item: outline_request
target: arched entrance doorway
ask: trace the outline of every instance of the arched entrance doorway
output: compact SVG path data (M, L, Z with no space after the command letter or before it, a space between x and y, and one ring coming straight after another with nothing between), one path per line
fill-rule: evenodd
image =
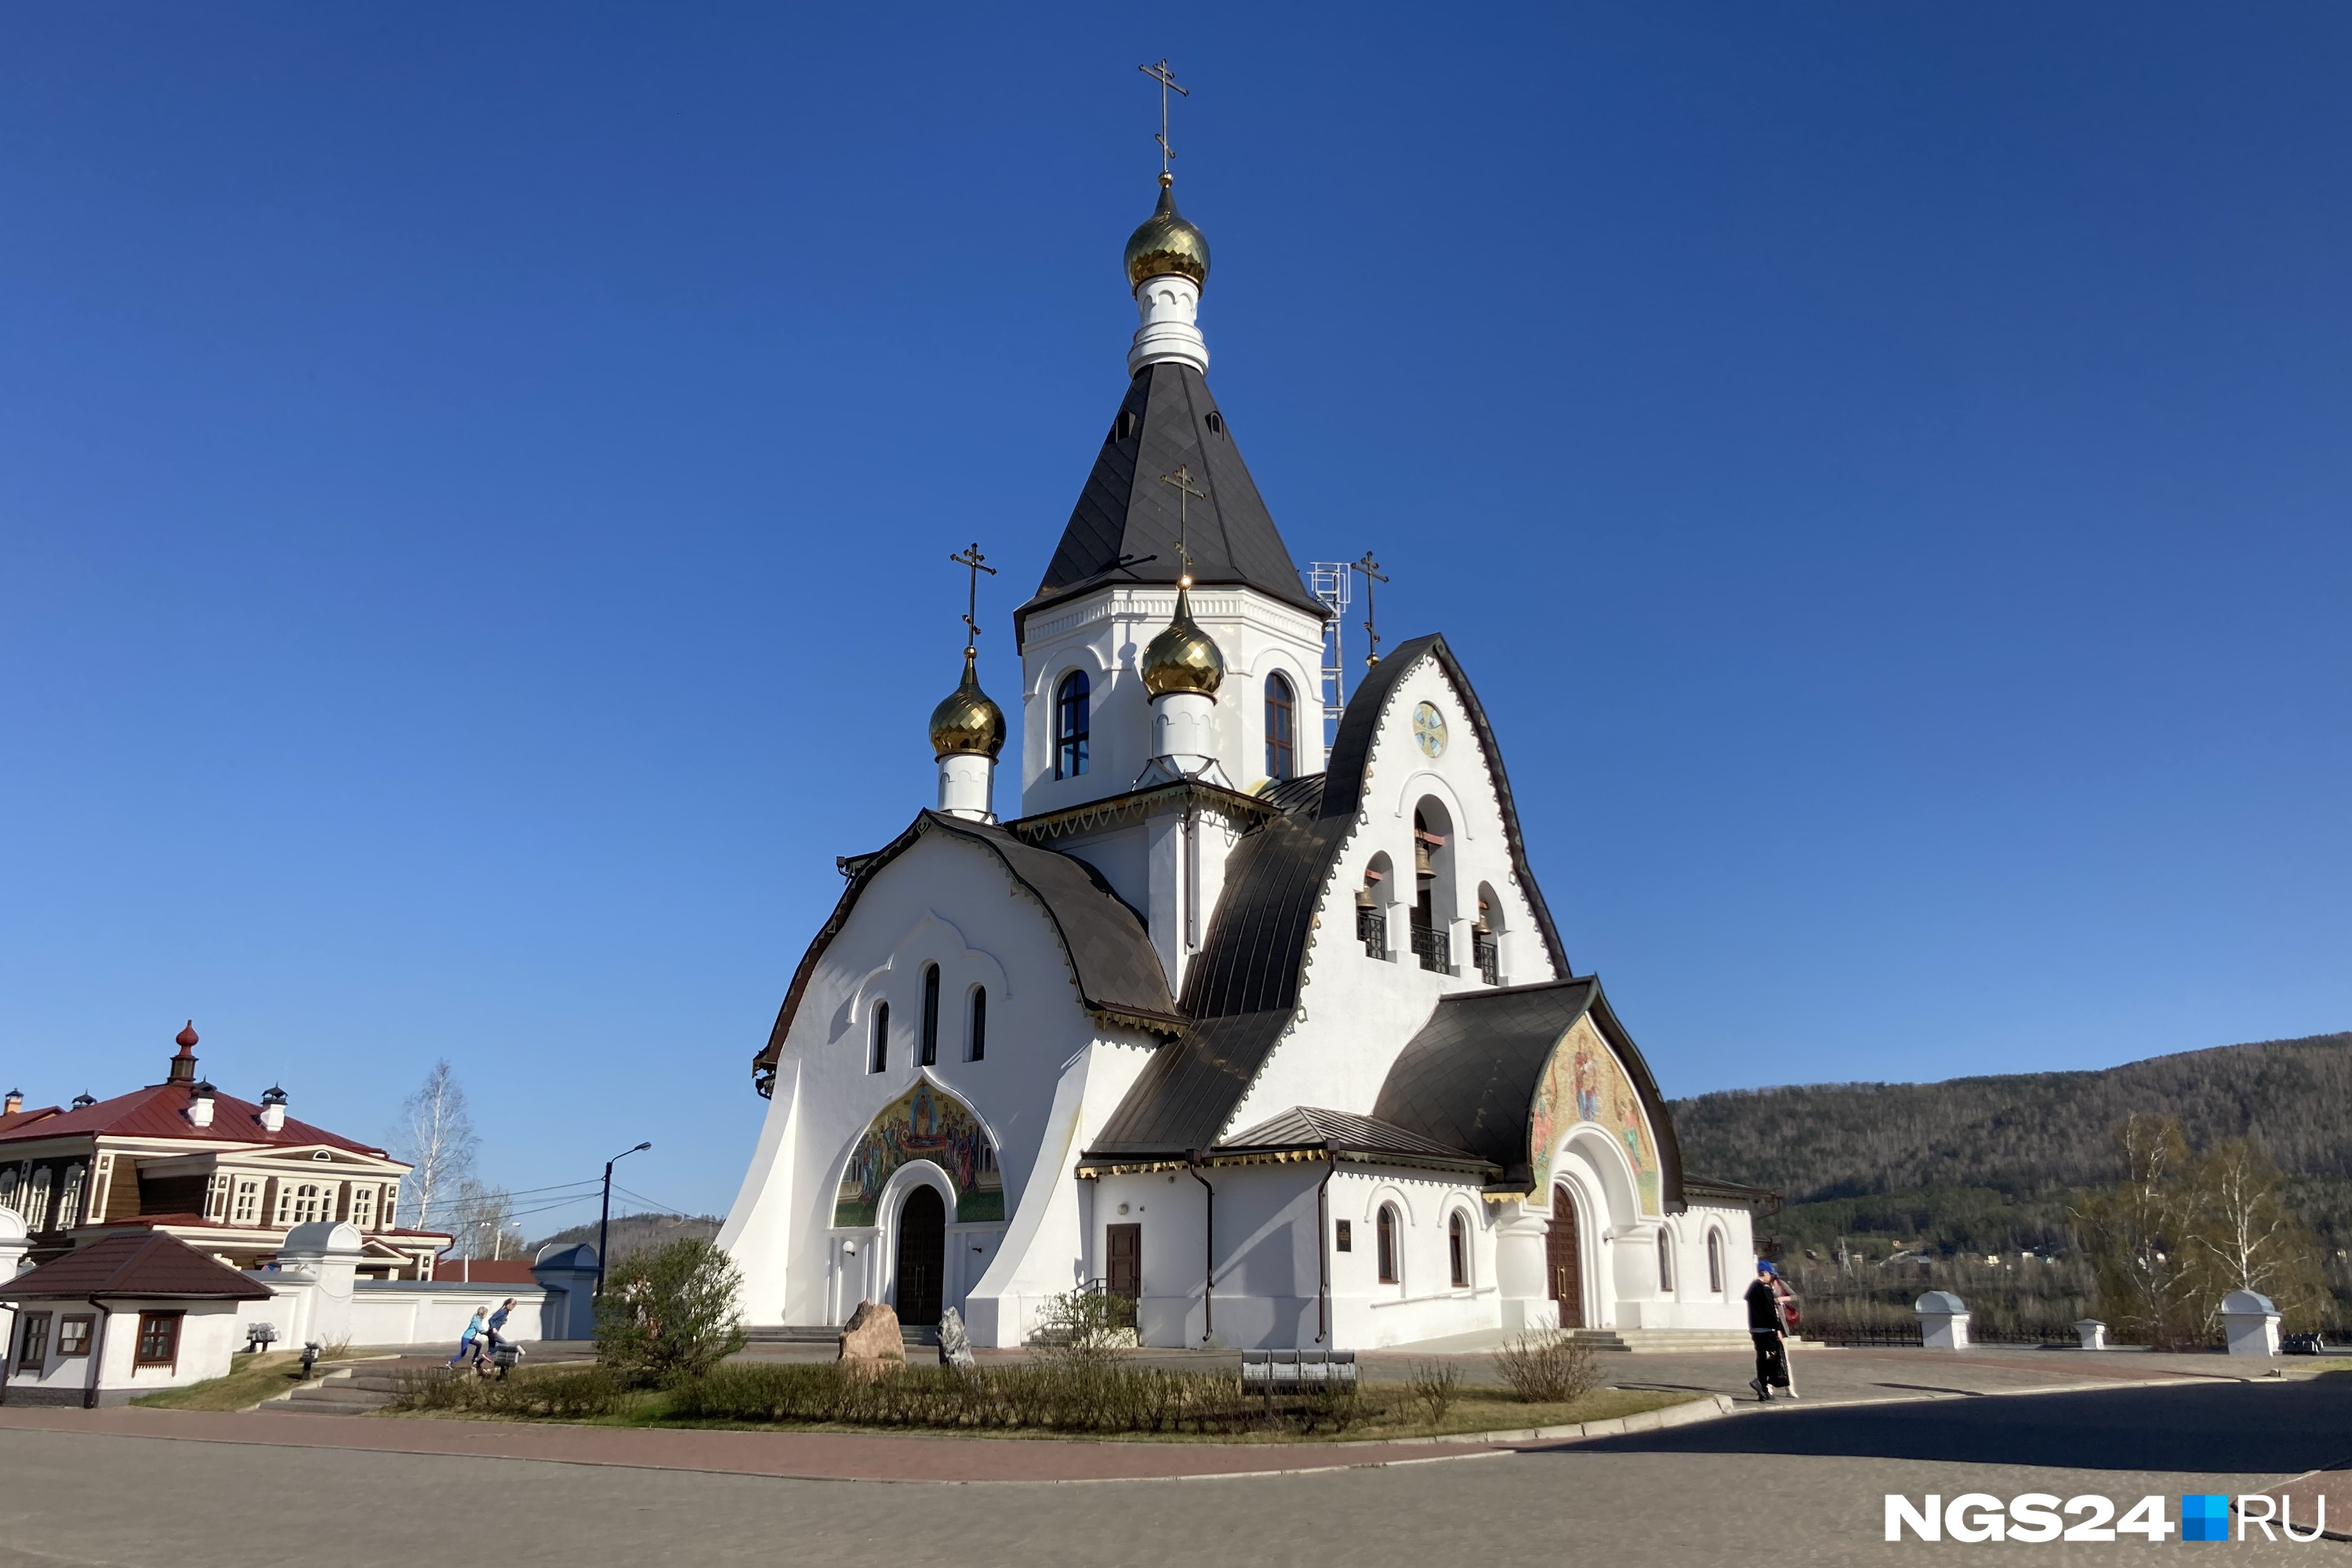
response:
M1549 1294L1559 1305L1559 1324L1564 1328L1583 1327L1580 1273L1580 1248L1575 1202L1565 1185L1553 1187L1551 1219L1547 1237Z
M944 1268L946 1215L943 1201L935 1188L920 1184L909 1191L899 1211L898 1229L896 1310L902 1325L935 1325L941 1317Z

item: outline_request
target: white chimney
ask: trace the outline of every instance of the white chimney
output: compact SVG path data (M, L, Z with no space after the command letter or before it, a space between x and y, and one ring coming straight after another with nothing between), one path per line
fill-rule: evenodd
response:
M287 1095L281 1088L274 1086L262 1096L260 1114L260 1121L265 1130L275 1132L282 1129L286 1120Z
M213 1124L215 1110L215 1087L207 1081L199 1081L194 1088L186 1116L192 1125L198 1128L206 1128Z

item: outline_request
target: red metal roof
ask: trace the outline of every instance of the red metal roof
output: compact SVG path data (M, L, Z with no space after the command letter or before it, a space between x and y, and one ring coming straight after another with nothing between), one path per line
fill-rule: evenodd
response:
M76 1135L104 1135L292 1146L324 1145L356 1152L382 1155L384 1152L289 1118L274 1132L262 1126L259 1105L223 1093L215 1093L214 1121L206 1128L194 1125L185 1114L193 1095L192 1084L165 1083L23 1124L0 1125L0 1143Z
M265 1286L171 1236L152 1231L109 1236L8 1280L8 1294L18 1299L159 1298L267 1300L274 1294Z
M19 1127L60 1114L62 1107L51 1107L23 1110L12 1113L0 1114L0 1135Z

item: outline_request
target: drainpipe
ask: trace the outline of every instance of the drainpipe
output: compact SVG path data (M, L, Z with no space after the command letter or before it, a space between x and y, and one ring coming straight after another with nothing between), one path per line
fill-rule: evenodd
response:
M105 1343L105 1330L110 1321L110 1311L94 1296L87 1299L97 1311L98 1319L93 1327L92 1342L89 1351L90 1369L86 1380L84 1408L89 1409L98 1407L100 1394L98 1384L100 1377Z
M21 1303L16 1301L0 1301L0 1310L7 1313L8 1332L4 1336L0 1336L0 1405L5 1405L8 1371L15 1359L15 1330L21 1317Z
M1324 1144L1327 1170L1318 1187L1318 1343L1328 1345L1330 1331L1330 1265L1328 1185L1336 1172L1336 1148L1329 1141Z
M1204 1189L1204 1287L1203 1293L1204 1322L1203 1345L1213 1342L1213 1188L1202 1173L1202 1150L1188 1150L1186 1159L1191 1174Z

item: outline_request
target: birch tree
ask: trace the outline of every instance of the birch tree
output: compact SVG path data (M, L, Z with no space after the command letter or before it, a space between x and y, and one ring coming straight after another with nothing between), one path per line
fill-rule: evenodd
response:
M507 1188L484 1184L469 1176L462 1181L449 1212L449 1227L455 1236L455 1251L462 1258L497 1259L520 1257L526 1241L513 1216L511 1197Z
M2271 1298L2288 1320L2298 1321L2315 1316L2324 1290L2319 1279L2318 1246L2281 1200L2281 1175L2264 1151L2242 1137L2219 1144L2199 1162L2192 1179L2196 1220L2189 1238L2202 1279L2199 1294L2210 1313L2218 1313L2220 1300L2232 1290L2248 1289Z
M2103 1311L2111 1324L2162 1349L2185 1345L2195 1338L2197 1315L2191 1303L2196 1277L2189 1246L2195 1217L2188 1177L2189 1155L2179 1119L2133 1113L2116 1133L2126 1161L2125 1178L2114 1186L2090 1194L2072 1215L2082 1232L2096 1273Z
M403 1103L404 1121L394 1142L401 1157L414 1167L405 1184L416 1229L440 1229L449 1217L457 1197L471 1175L478 1142L462 1089L447 1059L436 1061L421 1087Z

